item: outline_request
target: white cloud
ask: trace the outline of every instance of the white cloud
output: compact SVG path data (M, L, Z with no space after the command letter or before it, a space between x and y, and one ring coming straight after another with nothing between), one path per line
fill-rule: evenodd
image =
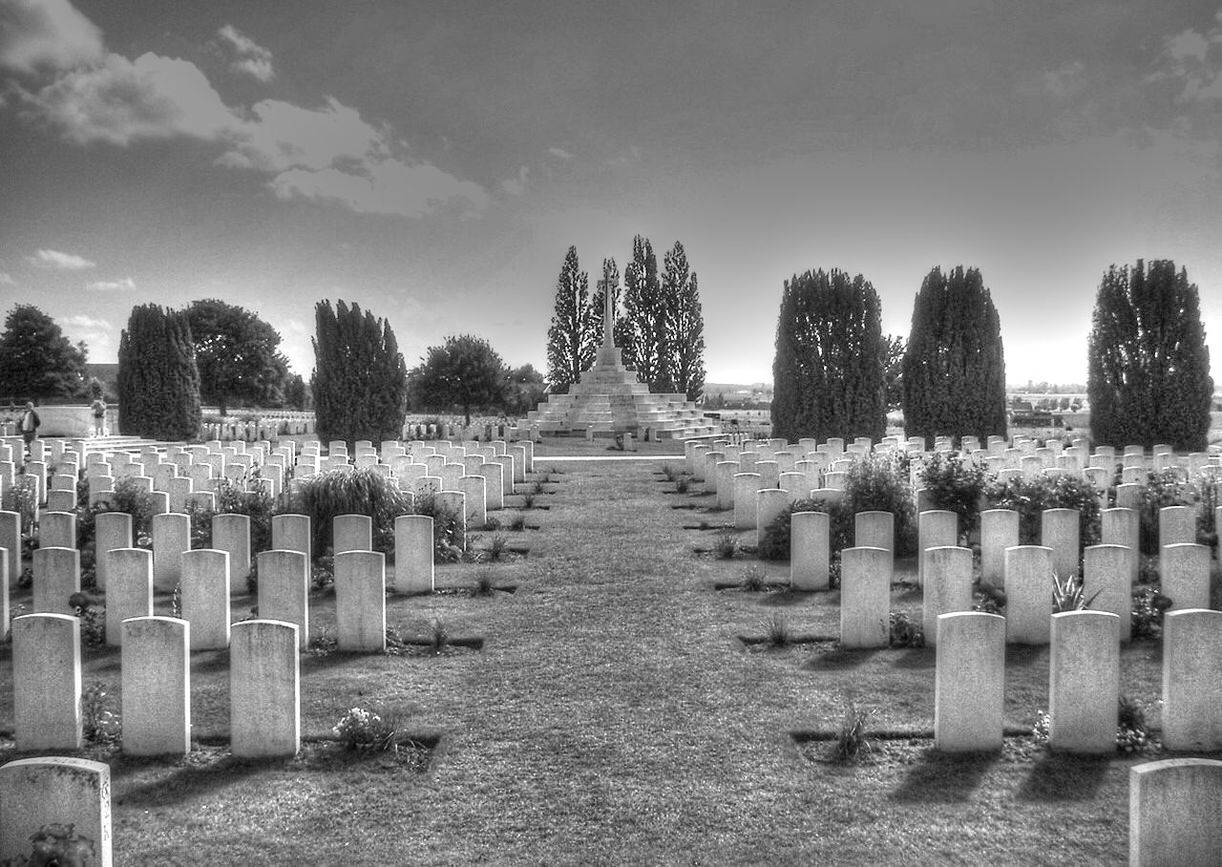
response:
M571 160L575 158L573 154L562 148L553 146L548 148L547 153L558 158L565 160Z
M529 168L526 166L521 166L518 171L518 174L514 177L506 179L501 182L501 187L504 192L510 195L517 196L524 193L529 181Z
M15 279L9 274L4 272L0 272L0 285L16 285Z
M84 287L85 291L98 292L112 292L133 291L137 288L132 278L128 277L117 281L97 281L87 282Z
M226 25L218 30L218 35L227 42L237 56L232 62L230 67L232 71L250 76L265 83L271 80L275 74L272 63L272 52L256 42L230 25Z
M1167 53L1174 59L1180 61L1190 58L1200 61L1204 60L1210 44L1208 39L1195 31L1188 29L1177 35L1168 39L1166 43Z
M8 0L0 4L0 65L22 72L30 73L41 67L68 69L100 60L104 53L101 30L65 0Z
M141 139L163 139L181 135L209 140L222 136L241 123L224 104L201 71L191 62L145 53L132 62L117 54L109 54L101 65L67 73L29 98L46 119L60 128L65 138L80 145L100 140L121 147Z
M34 113L59 130L66 140L82 145L101 141L121 148L142 140L189 137L224 145L216 164L229 168L258 171L273 176L267 185L280 198L335 202L358 212L419 216L454 203L467 213L484 211L490 199L481 185L454 176L426 162L412 158L390 129L366 122L357 110L329 97L315 110L278 100L263 100L246 109L227 106L202 71L191 62L145 53L133 61L114 53L103 55L100 34L96 34L97 50L90 65L74 66L37 91L17 90ZM271 52L227 24L217 32L240 59L254 61L257 66L245 70L260 77L263 63L270 78ZM51 5L69 10L86 24L90 23L68 6ZM565 151L553 149L560 157L571 158Z
M39 249L34 256L27 257L27 261L36 267L57 270L65 270L76 271L89 269L95 267L95 263L78 255L47 249Z
M56 318L66 336L74 342L82 341L88 346L90 359L95 361L113 359L117 356L116 329L108 320L81 314Z

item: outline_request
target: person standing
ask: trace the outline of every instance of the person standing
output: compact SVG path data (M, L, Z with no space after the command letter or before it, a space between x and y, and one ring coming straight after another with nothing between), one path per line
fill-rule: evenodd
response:
M106 404L102 397L97 397L91 405L94 424L94 436L104 436Z
M27 402L19 424L19 429L24 441L27 455L30 449L30 446L37 436L37 430L41 423L40 419L34 408L33 402Z

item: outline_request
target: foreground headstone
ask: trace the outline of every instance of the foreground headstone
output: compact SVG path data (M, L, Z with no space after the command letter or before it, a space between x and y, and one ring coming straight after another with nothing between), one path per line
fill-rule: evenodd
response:
M856 513L854 523L854 544L858 547L873 547L882 548L894 552L895 518L893 512L881 511L865 511Z
M756 509L757 515L756 542L757 546L761 544L772 522L788 511L790 500L788 493L781 488L767 488L756 491Z
M366 515L352 514L336 515L333 520L333 551L335 555L350 551L372 551L372 518Z
M957 612L941 615L937 622L935 688L935 748L947 752L994 751L1002 748L1004 731L1005 619L1001 616L979 612Z
M304 553L298 551L273 550L261 552L258 556L258 611L261 619L291 623L297 626L299 639L302 649L308 645L310 638L309 615L309 595L310 573L309 564Z
M791 516L790 582L792 589L803 591L826 590L829 586L830 539L830 519L826 512L794 512Z
M39 532L39 543L41 547L77 548L76 516L73 512L63 511L52 511L48 510L40 511L38 528Z
M231 592L246 592L246 584L251 571L251 532L249 516L243 514L223 513L214 516L212 520L212 548L224 551L229 554L229 565L231 581Z
M1080 574L1079 562L1080 558L1080 515L1077 509L1056 508L1043 510L1041 514L1041 545L1052 551L1052 572L1062 579Z
M152 531L154 562L154 588L159 591L171 591L182 581L182 555L190 549L190 518L187 514L167 513L152 516Z
M307 559L312 561L312 541L310 521L309 516L298 514L284 514L273 516L271 521L272 533L272 549L279 550L290 550L302 552L306 555Z
M6 550L10 580L15 583L19 578L22 568L21 563L23 550L21 532L21 516L19 512L7 511L0 510L0 549Z
M1115 751L1120 672L1119 645L1119 616L1101 611L1078 610L1056 613L1051 616L1051 644L1049 686L1049 746L1055 750L1076 753L1109 753Z
M11 624L12 642L14 737L18 749L23 751L80 749L82 744L80 624L78 618L59 614L33 614L15 618Z
M1168 611L1164 618L1163 647L1163 743L1169 750L1222 751L1222 612L1202 609Z
M925 549L925 582L923 591L922 627L927 645L936 645L938 616L948 613L972 610L972 573L973 561L971 549L954 546L942 546Z
M336 606L337 641L340 651L383 652L386 646L385 581L384 555L379 552L350 551L336 555L334 562L334 579Z
M1133 551L1127 547L1118 545L1097 545L1087 547L1084 551L1083 597L1089 609L1115 614L1119 621L1119 640L1126 643L1131 637L1132 597L1129 576Z
M1129 842L1129 862L1132 867L1213 867L1219 863L1219 855L1222 851L1222 761L1198 758L1175 758L1141 764L1130 768Z
M1101 543L1107 545L1117 545L1129 548L1132 553L1128 566L1129 570L1130 586L1138 583L1140 564L1140 527L1139 514L1135 509L1123 508L1101 509L1100 516Z
M230 657L230 730L232 755L240 758L293 757L300 749L300 670L299 641L296 625L272 620L258 619L234 624ZM335 558L365 556L369 552L351 552Z
M138 616L122 622L121 678L122 692L123 752L134 755L187 754L191 747L189 622L178 618L155 616Z
M435 566L434 561L434 522L432 517L424 515L402 515L395 519L395 570L393 586L397 593L431 593L434 589Z
M89 860L56 863L77 863L109 867L113 866L112 839L110 768L107 764L79 758L50 756L19 759L0 766L0 857L2 863L25 864L32 853L31 838L48 825L70 826L89 849Z
M844 648L872 648L889 646L890 589L893 565L892 553L887 549L857 547L842 550L841 558L840 642Z
M133 548L132 519L130 514L119 512L103 512L95 515L95 566L96 584L99 589L106 591L108 584L104 553L109 550Z
M760 487L760 474L753 472L739 472L734 475L733 482L734 488L733 503L735 528L739 530L756 530L758 516L756 495Z

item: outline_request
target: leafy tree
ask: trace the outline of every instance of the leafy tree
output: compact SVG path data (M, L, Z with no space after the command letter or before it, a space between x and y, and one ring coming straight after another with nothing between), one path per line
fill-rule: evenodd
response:
M576 246L569 247L556 284L555 310L548 333L547 355L548 369L547 379L553 391L564 393L578 380L581 374L593 365L601 336L594 328L588 288L588 274L580 270Z
M189 321L184 311L170 311L158 305L146 304L132 308L127 327L121 332L118 359L119 430L123 434L166 440L190 440L198 437L201 423L199 382Z
M509 371L506 376L506 384L504 400L504 410L510 416L521 417L538 406L545 398L545 377L529 363Z
M272 407L284 405L284 389L288 375L288 362L278 349L282 337L272 326L247 309L214 299L195 300L186 311L195 345L196 363L199 370L201 400L218 405L223 416L231 402L251 406Z
M426 406L436 409L461 407L466 425L470 424L472 408L500 407L504 400L506 381L506 371L501 358L484 339L469 335L449 336L443 345L429 347L419 365L410 374L414 392Z
M875 289L860 275L850 278L845 272L820 270L797 275L785 282L778 321L771 414L774 436L795 440L803 436L824 439L830 436L881 438L885 431L883 369L885 353L880 320L880 303Z
M28 399L55 397L77 397L85 394L87 380L85 364L86 350L83 343L73 345L63 334L58 324L40 309L31 305L15 305L6 317L4 333L0 335L0 388L8 397Z
M361 439L377 442L400 437L406 417L406 367L390 324L354 303L350 306L339 300L334 308L328 300L316 303L316 336L313 341L316 362L311 381L318 435L323 440L346 440L350 445Z
M1154 260L1148 266L1140 259L1134 268L1112 266L1104 275L1098 291L1088 347L1088 394L1091 407L1091 432L1095 443L1117 446L1168 443L1177 450L1202 451L1206 448L1213 388L1196 284L1189 283L1186 271L1169 260Z
M624 314L625 324L622 347L624 365L636 371L638 381L647 383L652 391L672 391L665 355L666 316L661 285L657 271L657 261L650 242L638 234L633 240L633 258L624 271Z
M703 360L704 351L703 320L696 273L690 270L685 251L681 243L676 241L672 250L665 254L662 284L667 316L667 349L671 356L668 368L672 377L672 389L677 392L684 392L691 401L697 400L703 390L705 375Z
M306 410L311 404L309 391L301 374L291 374L285 379L284 394L284 403L286 407L300 411Z
M886 335L884 339L885 347L884 382L886 396L885 402L888 409L899 408L902 404L902 363L906 348L906 342L902 336L892 335Z
M978 269L958 267L945 274L936 266L925 278L915 300L911 330L901 366L905 435L929 438L939 435L960 436L970 434L984 439L989 435L1006 435L1006 404L1004 360L999 317Z

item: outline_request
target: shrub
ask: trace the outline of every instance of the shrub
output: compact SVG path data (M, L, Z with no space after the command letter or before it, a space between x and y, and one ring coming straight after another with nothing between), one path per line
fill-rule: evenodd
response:
M662 467L662 472L665 478L669 482L673 482L677 479L677 474L674 468L671 465L667 464Z
M390 554L394 549L394 521L396 517L413 512L406 497L391 480L366 467L348 471L330 471L306 479L291 500L291 511L306 515L310 518L313 537L313 551L321 552L331 547L333 519L338 515L353 514L370 516L372 520L373 549Z
M81 641L85 646L98 647L105 644L105 606L95 604L96 600L87 593L77 592L70 595L69 604L72 608L75 616L80 619L80 633Z
M441 507L435 496L425 496L415 502L415 514L433 517L434 545L434 554L437 559L446 562L457 562L461 560L466 547L466 542L461 529L459 515L454 511Z
M93 520L98 512L123 512L131 515L133 542L137 547L151 548L152 524L154 505L151 495L138 487L134 481L128 478L123 478L115 482L113 491L85 512L78 521L78 541L83 530L89 539L93 539L94 525Z
M691 481L689 477L684 476L678 478L675 483L676 485L676 492L680 494L688 493Z
M1164 611L1172 605L1172 600L1159 592L1155 587L1147 586L1132 595L1131 635L1134 640L1141 639L1157 640L1161 637Z
M872 749L872 745L865 733L865 728L870 713L869 709L860 708L853 702L849 702L837 732L834 755L839 761L854 761Z
M1036 716L1032 731L1033 738L1037 746L1048 747L1050 740L1050 714L1042 709L1036 711Z
M1087 480L1059 473L1054 477L1043 476L1030 480L1018 478L989 485L986 491L986 498L992 508L1011 509L1019 513L1020 544L1040 544L1042 512L1047 509L1060 508L1076 509L1079 513L1079 539L1082 546L1098 544L1100 534L1100 510L1097 492Z
M929 502L937 509L955 512L958 516L958 524L961 533L971 533L979 525L980 503L989 481L989 476L984 466L956 454L935 453L925 464L920 474Z
M1098 591L1089 598L1085 597L1083 580L1075 575L1068 575L1063 579L1053 573L1053 613L1071 612L1088 608L1101 591Z
M1194 491L1193 486L1186 482L1176 469L1166 469L1161 471L1149 473L1145 483L1140 489L1139 510L1139 546L1142 554L1155 555L1159 553L1158 531L1161 508L1172 506L1195 505L1198 498L1198 492Z
M98 681L90 684L83 689L81 695L81 706L83 737L91 743L100 744L117 743L121 738L121 720L114 697L109 694L102 682Z
M906 647L919 648L925 646L925 638L922 625L908 616L906 612L898 611L890 611L890 622L889 645L893 647Z
M534 506L535 494L527 491L523 496L523 509L532 509Z
M36 482L31 478L19 478L12 484L7 486L0 498L0 504L4 511L19 512L23 539L31 540L35 523L36 503Z
M847 543L841 547L850 547L855 533L854 521L856 513L864 511L883 511L895 514L895 534L896 556L903 556L915 552L917 543L914 509L909 480L910 458L902 454L870 455L856 461L848 472L843 500L847 524ZM832 536L836 536L836 527L832 528Z
M1135 700L1127 696L1120 696L1118 704L1118 721L1116 739L1118 752L1128 754L1146 752L1152 745L1148 726L1142 706Z

